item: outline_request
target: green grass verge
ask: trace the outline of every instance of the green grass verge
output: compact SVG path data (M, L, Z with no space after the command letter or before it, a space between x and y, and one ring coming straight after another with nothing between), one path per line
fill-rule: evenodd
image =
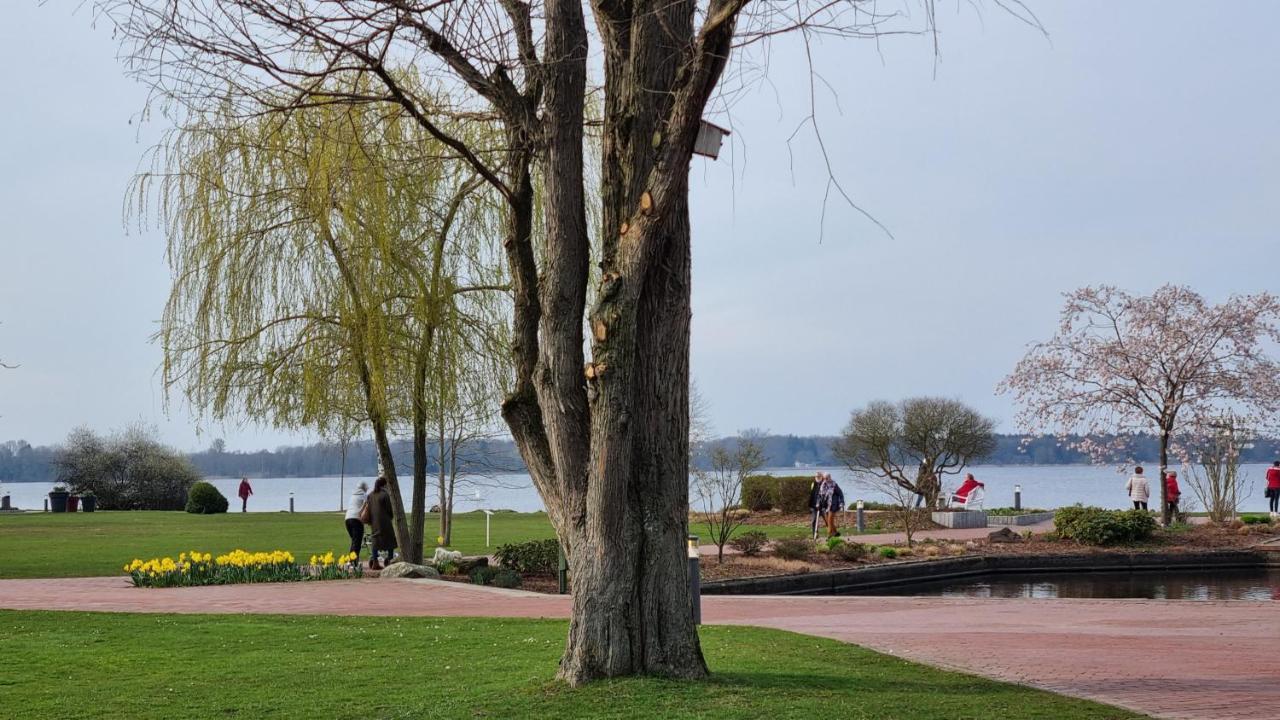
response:
M121 566L135 558L148 559L193 550L221 554L238 548L251 551L288 550L300 559L330 551L345 552L349 543L341 513L231 513L216 515L194 515L181 512L98 512L94 513L32 513L0 515L0 578L99 576L121 574ZM478 511L455 515L452 548L468 554L489 553L500 544L555 537L545 513L495 513L491 523L491 544L486 550L484 515ZM772 537L803 534L803 528L763 526L739 529L762 529ZM429 514L425 523L428 551L434 546L439 515ZM696 524L690 530L697 535L700 529Z
M955 720L965 718L1139 718L1120 709L909 663L847 644L774 630L736 627L707 627L702 630L703 648L715 676L701 683L638 679L605 681L574 690L552 680L566 633L565 622L501 619L131 615L0 611L1 693L8 713L35 720L46 718L539 718L886 718Z

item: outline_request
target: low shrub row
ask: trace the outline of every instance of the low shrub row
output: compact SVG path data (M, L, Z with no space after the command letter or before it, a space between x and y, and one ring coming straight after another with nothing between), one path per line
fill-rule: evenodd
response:
M1013 516L1044 513L1049 511L1043 509L1027 508L1016 509L1011 507L986 508L985 511L989 516Z
M506 588L519 588L522 583L522 577L518 572L506 567L495 568L487 566L477 566L470 572L470 579L473 584Z
M522 575L553 575L558 571L559 549L558 540L550 539L500 545L493 556L500 565Z
M1082 544L1100 546L1136 543L1149 539L1157 529L1157 524L1152 514L1142 510L1108 510L1096 507L1076 505L1057 510L1054 519L1056 533L1062 538L1074 540Z
M790 513L807 512L810 490L813 480L810 476L780 476L756 475L744 478L741 493L741 505L750 511L760 511L774 509Z

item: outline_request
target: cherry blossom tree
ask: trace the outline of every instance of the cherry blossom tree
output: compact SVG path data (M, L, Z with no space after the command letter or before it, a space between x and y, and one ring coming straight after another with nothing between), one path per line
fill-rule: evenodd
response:
M1067 294L1058 332L1050 340L1034 344L998 389L1012 394L1019 408L1017 422L1025 432L1081 436L1076 444L1100 462L1120 448L1095 439L1106 434L1122 440L1145 432L1159 435L1161 478L1168 466L1170 450L1180 435L1198 435L1229 410L1253 427L1263 427L1280 408L1280 366L1267 352L1270 345L1280 341L1280 299L1267 293L1234 296L1214 306L1188 287L1165 285L1149 296L1136 296L1111 286L1086 287ZM1164 483L1160 482L1164 522L1169 522Z

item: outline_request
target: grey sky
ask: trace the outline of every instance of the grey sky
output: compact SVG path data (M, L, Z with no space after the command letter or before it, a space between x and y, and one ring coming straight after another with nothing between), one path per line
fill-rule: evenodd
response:
M822 44L814 57L840 103L820 85L818 113L832 166L859 204L890 229L893 239L838 201L830 202L823 235L818 220L826 174L811 132L802 131L788 153L786 139L808 111L807 75L794 53L778 51L766 84L732 108L733 146L714 164L696 161L692 171L695 239L694 370L720 434L751 426L799 434L836 432L851 408L872 399L927 393L960 397L1009 424L1013 409L992 390L1030 342L1053 332L1063 290L1103 281L1146 292L1165 282L1188 283L1212 298L1273 288L1280 182L1278 55L1271 30L1280 18L1280 6L1260 0L1207 7L1193 2L1070 2L1030 1L1051 35L1048 39L990 7L980 17L965 3L940 3L941 55L936 64L924 37ZM150 342L169 282L159 233L125 233L120 215L126 184L163 122L137 125L145 91L122 75L110 35L72 2L17 0L0 29L0 78L0 357L22 368L0 372L0 438L55 443L78 423L105 429L141 420L158 424L167 440L191 448L224 435L232 448L273 447L291 436L259 429L207 428L203 436L179 402L166 418L157 375L160 349Z

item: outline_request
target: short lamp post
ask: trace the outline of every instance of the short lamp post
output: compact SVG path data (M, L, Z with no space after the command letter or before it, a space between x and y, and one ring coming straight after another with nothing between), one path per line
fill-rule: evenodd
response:
M1021 484L1015 484L1014 489L1014 499L1013 506L1015 510L1021 510Z
M856 503L856 528L857 532L861 533L865 531L865 520L864 501L860 499Z
M289 512L292 513L295 511L295 493L291 490L289 500Z
M486 542L485 544L486 548L490 546L490 522L493 515L493 511L486 509L482 510L486 517Z
M688 578L692 609L692 617L695 625L701 625L700 573L700 553L698 547L698 535L688 535L687 549L688 559Z

